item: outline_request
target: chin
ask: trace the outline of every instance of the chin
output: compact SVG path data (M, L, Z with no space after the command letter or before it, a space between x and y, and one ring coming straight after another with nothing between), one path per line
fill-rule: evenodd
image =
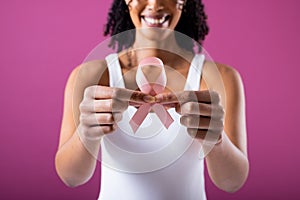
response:
M158 42L158 41L160 42L165 41L168 37L174 33L174 30L170 29L171 28L157 27L143 27L138 30L138 31L143 38L144 36L145 41L149 41Z

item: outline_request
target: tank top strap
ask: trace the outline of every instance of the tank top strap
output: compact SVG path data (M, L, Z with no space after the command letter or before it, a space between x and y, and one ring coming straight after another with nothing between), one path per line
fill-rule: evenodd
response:
M109 74L109 83L110 87L114 87L125 88L125 86L122 74L121 67L119 61L118 54L116 53L112 53L114 54L110 54L104 59L106 60Z
M199 90L200 88L200 81L203 65L205 58L204 54L196 54L193 59L191 63L187 77L185 86L184 90Z

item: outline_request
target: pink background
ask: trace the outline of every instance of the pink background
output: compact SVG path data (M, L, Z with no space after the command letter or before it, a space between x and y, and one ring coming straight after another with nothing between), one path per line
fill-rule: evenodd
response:
M0 76L0 89L1 93L0 106L1 117L0 158L0 199L96 199L99 191L99 167L91 181L84 185L73 189L64 186L55 173L54 158L58 142L64 87L68 75L74 67L81 63L88 53L103 39L102 32L108 7L110 1L98 0L83 1L51 0L1 0L0 5L0 57L1 61ZM243 77L246 92L249 150L251 169L248 181L242 189L233 195L218 191L207 178L207 189L208 199L274 199L300 199L299 182L300 175L299 170L300 164L298 147L300 143L299 112L300 95L296 85L299 80L299 67L297 62L299 54L300 15L298 11L300 6L298 0L281 1L277 0L225 0L205 0L211 31L204 45L214 59L236 67Z

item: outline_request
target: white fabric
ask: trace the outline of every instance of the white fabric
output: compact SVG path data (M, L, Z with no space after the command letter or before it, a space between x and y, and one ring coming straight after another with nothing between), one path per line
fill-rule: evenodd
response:
M101 166L102 170L101 175L101 184L99 200L200 200L206 200L204 181L204 168L203 159L199 159L200 144L192 139L188 134L185 127L180 124L180 115L176 112L174 108L168 110L174 121L168 130L164 128L155 113L149 113L142 125L134 135L129 125L129 121L137 109L129 105L128 110L124 112L122 121L118 123L118 128L114 133L104 136L101 145L101 153L102 159ZM188 74L184 90L199 90L200 86L200 80L204 59L204 55L195 55L192 61ZM106 59L108 66L110 82L110 86L124 88L125 86L117 54L110 54Z

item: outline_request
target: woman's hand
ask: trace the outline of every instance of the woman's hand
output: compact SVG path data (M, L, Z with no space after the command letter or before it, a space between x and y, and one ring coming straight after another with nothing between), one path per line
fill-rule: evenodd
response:
M171 105L175 105L176 110L181 116L180 121L182 125L186 126L189 134L197 139L201 142L205 141L207 143L216 144L222 141L222 134L224 127L224 110L220 103L220 97L218 93L211 91L205 90L207 91L185 91L178 93L174 94L170 93L163 93L156 96L156 101L162 103L168 107Z
M116 128L116 123L122 119L122 114L127 108L129 103L134 104L140 104L146 102L150 99L149 95L136 91L120 88L114 88L102 86L91 86L85 89L83 99L79 106L80 114L79 131L79 135L90 140L99 140L105 134L112 133Z

